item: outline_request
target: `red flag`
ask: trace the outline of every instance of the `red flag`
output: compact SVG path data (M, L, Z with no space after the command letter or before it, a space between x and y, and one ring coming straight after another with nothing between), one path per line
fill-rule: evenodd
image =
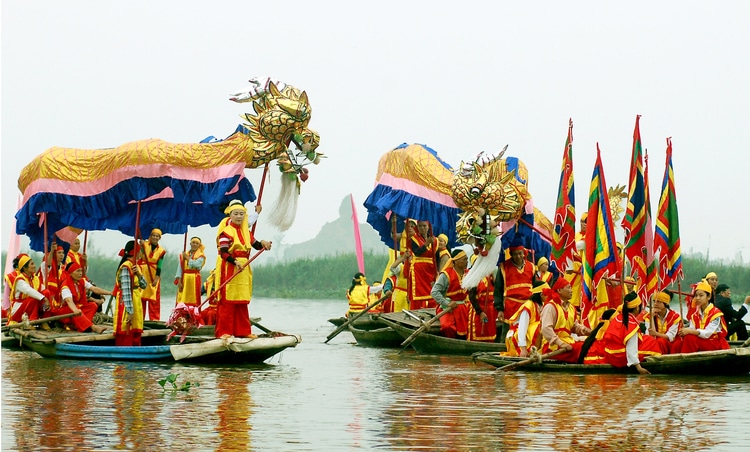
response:
M573 168L572 153L572 144L573 140L572 131L573 126L572 119L570 119L568 132L562 160L562 164L554 222L551 258L559 269L563 272L569 267L576 249L575 238L575 203Z

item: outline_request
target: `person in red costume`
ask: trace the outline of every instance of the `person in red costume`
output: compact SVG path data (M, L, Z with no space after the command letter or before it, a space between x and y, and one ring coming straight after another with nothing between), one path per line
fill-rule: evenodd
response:
M494 283L495 277L493 273L483 278L476 287L469 290L469 298L470 302L468 314L468 333L467 340L472 341L491 342L495 342L497 338L497 326L495 320L497 317L497 313L494 307ZM471 259L472 265L477 258L478 254L473 254Z
M441 333L444 337L466 339L468 324L468 305L469 299L467 291L460 286L468 264L468 257L465 251L456 248L451 254L451 261L441 273L432 288L431 295L437 304L436 315L445 310L450 311L439 319ZM482 313L479 315L486 319L486 314Z
M681 353L689 353L699 351L721 350L731 348L725 338L727 330L722 312L710 302L713 288L708 282L702 281L697 285L693 295L695 310L689 318L690 326L681 329L678 334L683 338Z
M103 326L93 324L93 318L98 309L98 305L94 302L88 301L87 294L88 290L100 295L111 295L111 292L93 285L83 277L83 270L80 264L72 262L66 266L66 278L60 286L60 297L62 301L62 305L49 311L49 316L53 316L71 313L81 313L81 315L64 319L60 321L66 325L72 325L77 331L81 332L92 331L98 333L103 332L106 328Z
M576 320L576 309L570 302L572 295L572 289L570 283L562 277L557 277L551 288L542 292L546 299L541 314L542 348L542 353L545 354L562 348L568 351L554 357L558 360L571 363L577 363L580 351L586 336L592 331L581 324Z
M421 219L417 224L417 232L407 235L408 248L411 253L410 262L410 272L407 277L407 292L412 310L432 307L436 306L431 294L432 286L437 276L437 261L436 254L438 250L438 239L432 235L430 223ZM407 229L408 233L414 230Z
M245 265L249 260L251 248L258 250L270 250L272 245L271 241L257 240L249 229L247 211L242 202L234 199L225 210L230 220L224 227L219 229L217 236L218 253L216 271L219 295L215 331L215 337L220 338L224 336L247 337L255 337L251 332L251 323L249 315L249 306L252 295L253 282L252 271L249 265Z
M44 291L40 276L37 273L37 267L33 260L26 254L20 254L14 259L13 263L14 271L6 275L6 282L10 288L10 301L9 324L20 323L23 319L24 313L31 320L38 320L41 311L50 307L50 302L46 291Z
M495 281L494 294L494 306L498 313L498 320L504 323L502 337L506 336L509 325L508 321L525 302L531 298L531 292L535 271L534 264L526 260L527 250L522 246L510 246L510 259L499 264L497 277Z
M682 338L677 334L682 326L682 320L679 314L669 308L670 295L664 292L659 292L653 295L653 303L652 316L653 320L650 324L648 332L649 336L653 336L660 344L662 354L673 353L682 348Z
M637 317L641 311L643 302L634 291L625 295L622 310L614 315L609 322L603 329L602 345L604 361L615 367L634 367L641 375L650 373L640 365L642 358L649 355L662 355L659 346L655 337L641 334Z

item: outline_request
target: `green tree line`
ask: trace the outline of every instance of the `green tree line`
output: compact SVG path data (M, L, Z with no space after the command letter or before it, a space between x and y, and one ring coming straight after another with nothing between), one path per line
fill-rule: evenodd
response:
M358 270L356 256L352 253L343 253L332 256L297 260L289 262L266 265L253 265L254 283L254 294L261 297L315 299L343 299L354 275ZM745 296L750 295L750 266L709 262L699 258L683 257L683 270L685 277L682 283L682 292L689 292L691 284L698 281L711 271L715 272L719 277L719 283L724 283L730 286L735 303L743 301ZM119 258L115 259L108 255L96 254L89 256L88 277L95 284L108 289L113 287ZM364 253L367 281L371 284L382 278L388 258L385 254ZM175 297L177 288L173 283L174 275L177 265L177 257L168 255L163 265L162 278L162 295L166 297ZM210 270L211 262L203 272L204 279ZM37 253L33 258L39 264L41 255ZM672 289L678 289L675 284Z

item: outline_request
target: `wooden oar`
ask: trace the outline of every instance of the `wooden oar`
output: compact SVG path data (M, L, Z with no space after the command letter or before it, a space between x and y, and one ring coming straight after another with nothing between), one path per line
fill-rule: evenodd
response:
M750 337L749 339L742 343L743 344L739 347L746 347L750 346Z
M256 254L251 257L233 274L223 283L208 297L201 304L200 308L202 309L205 304L218 295L222 288L224 288L234 277L238 275L256 258L265 251L265 248L261 248Z
M3 326L1 330L3 332L7 331L11 329L19 328L23 327L27 325L36 325L48 322L56 321L64 319L81 315L80 311L74 314L73 312L56 316L53 316L41 319L30 321L27 324L22 322L9 325Z
M252 319L250 319L250 321L252 325L257 327L266 333L269 334L273 333L273 331L265 327L256 321Z
M338 327L335 331L328 335L324 343L327 343L335 337L350 325L354 321L362 316L366 313L371 309L379 305L387 299L392 294L388 293L362 311L353 316L343 324Z
M529 358L525 360L512 363L504 366L497 369L497 371L506 371L514 369L518 367L527 365L529 364L556 356L568 351L568 350L562 348L543 355L540 357L535 357Z
M424 324L420 327L405 340L401 344L402 348L400 349L398 353L402 352L421 334L425 331L429 329L429 327L446 314L452 311L452 309L448 309L442 311L434 317L428 321L423 323Z

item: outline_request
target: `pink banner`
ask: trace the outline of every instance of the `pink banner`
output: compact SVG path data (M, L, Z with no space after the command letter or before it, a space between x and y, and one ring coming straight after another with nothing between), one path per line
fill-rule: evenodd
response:
M360 233L359 224L356 209L352 193L350 194L352 213L353 228L354 232L355 246L356 253L359 272L365 274L364 258Z

